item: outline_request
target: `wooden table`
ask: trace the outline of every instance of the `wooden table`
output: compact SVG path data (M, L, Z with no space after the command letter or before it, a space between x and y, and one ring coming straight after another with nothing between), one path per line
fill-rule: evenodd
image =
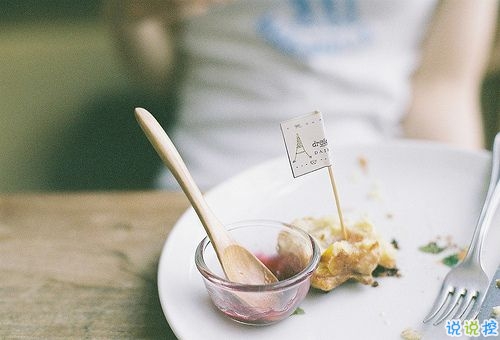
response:
M182 193L152 192L117 193L82 193L16 194L0 195L0 339L175 339L160 307L156 284L157 266L162 247L173 225L189 204Z

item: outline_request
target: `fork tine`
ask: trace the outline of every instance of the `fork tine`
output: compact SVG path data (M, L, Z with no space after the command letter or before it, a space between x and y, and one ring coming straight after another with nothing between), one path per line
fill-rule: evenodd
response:
M431 309L431 310L424 319L423 322L425 323L431 320L436 316L446 303L449 297L453 295L455 288L451 286L442 286L434 303Z
M478 315L482 304L484 299L484 294L481 298L480 293L477 293L474 305L471 308L467 314L468 315L465 315L469 320L474 319L476 319Z
M466 318L463 318L468 315L470 311L470 307L474 305L475 302L478 295L478 291L475 291L468 293L464 296L463 300L460 305L453 317L453 319L461 319L462 321Z
M443 321L452 313L459 304L459 301L463 298L466 293L466 289L463 289L459 291L455 291L447 306L447 307L433 324L436 325L440 324Z

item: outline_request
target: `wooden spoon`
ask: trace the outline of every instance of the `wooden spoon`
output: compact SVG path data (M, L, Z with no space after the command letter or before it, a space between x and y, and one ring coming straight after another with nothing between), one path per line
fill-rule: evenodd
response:
M176 179L189 200L202 223L213 246L226 276L229 280L237 283L259 285L271 283L278 281L272 272L253 254L233 240L227 231L210 209L194 181L181 157L169 137L154 117L146 110L142 108L136 108L135 111L136 118L144 132L160 157Z

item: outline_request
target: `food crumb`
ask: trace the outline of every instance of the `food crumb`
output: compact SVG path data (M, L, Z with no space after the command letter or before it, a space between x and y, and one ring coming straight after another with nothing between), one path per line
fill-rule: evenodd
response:
M398 241L396 239L392 239L390 243L391 243L396 250L399 250L400 249Z
M368 162L366 158L362 156L361 156L359 157L358 158L358 164L363 172L366 174L368 171Z
M378 265L372 273L373 278L374 277L401 277L401 273L399 269L397 267L391 268L387 268L380 265Z
M405 329L401 334L402 339L407 340L418 340L422 339L422 335L417 331L413 329L407 328L409 329Z
M499 319L500 315L500 306L496 306L492 308L491 317L497 319Z

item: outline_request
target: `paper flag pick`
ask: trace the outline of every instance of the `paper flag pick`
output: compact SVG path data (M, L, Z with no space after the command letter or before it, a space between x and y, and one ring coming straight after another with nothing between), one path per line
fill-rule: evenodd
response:
M332 166L327 137L326 139L322 114L317 111L312 112L312 113L285 121L280 124L293 176L297 177L328 166Z
M348 235L347 230L344 224L337 187L335 182L328 143L326 136L322 115L319 111L315 111L309 114L285 121L280 124L293 176L297 177L328 166L328 171L332 187L344 239L348 240Z

